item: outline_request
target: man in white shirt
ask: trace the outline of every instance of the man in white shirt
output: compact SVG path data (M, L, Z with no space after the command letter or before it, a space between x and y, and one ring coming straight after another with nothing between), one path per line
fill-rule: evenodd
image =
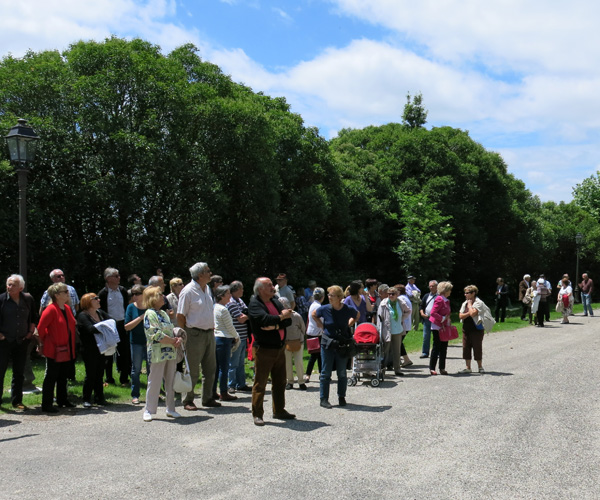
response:
M211 273L207 263L200 262L193 265L190 269L192 281L184 287L179 296L177 311L177 323L179 327L184 328L187 334L186 350L193 386L192 391L183 396L184 409L190 411L196 411L194 388L199 376L199 366L202 366L202 407L218 407L222 405L214 399L213 386L216 374L216 344L214 334L213 302L209 285Z

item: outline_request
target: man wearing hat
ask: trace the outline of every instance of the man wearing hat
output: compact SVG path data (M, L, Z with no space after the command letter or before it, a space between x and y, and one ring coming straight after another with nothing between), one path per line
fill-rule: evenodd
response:
M525 274L522 281L519 284L519 300L522 306L521 320L527 320L526 315L527 315L528 305L523 302L528 288L530 287L531 277L529 274Z
M416 280L415 276L410 275L407 279L408 281L406 288L406 293L409 298L411 302L412 308L412 312L411 321L413 331L418 329L420 317L419 308L421 300L421 292L419 288L415 285Z
M290 304L290 307L292 310L295 309L295 301L294 292L288 284L287 276L283 273L279 273L276 279L277 284L276 289L279 297L283 297L287 298Z

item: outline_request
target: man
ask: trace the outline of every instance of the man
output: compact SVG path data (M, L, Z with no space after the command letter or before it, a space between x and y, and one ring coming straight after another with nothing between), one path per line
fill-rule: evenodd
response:
M285 400L286 370L284 348L285 340L285 329L292 324L292 309L284 309L279 301L273 299L275 295L275 288L269 278L263 277L256 280L254 286L254 295L250 298L249 309L250 326L255 339L252 347L252 351L255 362L255 378L252 393L252 414L255 426L265 426L263 418L264 411L263 404L266 385L270 375L272 383L271 391L273 414L273 418L287 420L296 417L285 410Z
M288 280L286 274L282 273L279 273L276 279L277 284L276 293L280 296L278 297L283 297L287 298L291 306L291 310L295 309L295 303L294 292L288 284Z
M129 385L129 376L131 372L131 355L130 348L129 333L125 331L124 324L125 312L129 302L129 297L126 288L120 285L120 275L118 269L107 267L103 274L106 285L98 294L100 301L101 309L106 312L111 318L115 320L120 340L117 346L117 369L120 374L120 384L124 387ZM112 371L113 361L112 357L107 357L106 362L106 383L115 383Z
M530 287L530 283L531 277L529 274L525 274L522 281L519 284L519 302L521 303L522 309L521 320L527 320L526 316L528 309L528 305L523 302L528 288Z
M309 305L313 303L314 300L313 295L314 290L317 286L317 284L315 280L309 280L307 289L306 287L304 291L304 296L307 301L308 301Z
M77 293L73 287L67 284L67 286L69 293L69 299L67 303L71 308L74 316L76 316L77 312L79 309L79 299ZM61 269L55 269L50 272L50 278L53 283L65 283L66 280L65 275ZM41 300L39 312L40 316L42 312L51 302L51 300L46 289L43 294Z
M412 308L411 321L412 325L412 329L416 331L419 325L419 307L421 299L421 293L420 289L416 285L416 277L410 275L407 279L408 283L406 285L406 293L409 298L411 302Z
M539 279L543 279L545 288L548 290L548 297L552 296L551 295L552 289L551 282L546 279L544 274L540 274ZM545 312L544 315L545 321L549 322L550 320L550 308L548 303L545 308ZM538 307L538 312L537 314L539 318L540 313ZM538 282L539 284L539 280L538 278Z
M503 278L499 277L496 281L496 286L495 299L496 303L495 308L495 321L498 322L500 317L500 322L504 322L506 317L506 311L508 303L508 286L504 282Z
M584 312L584 316L588 316L588 310L590 316L593 316L592 302L593 282L589 277L587 273L583 273L582 278L582 282L578 285L581 290L581 298Z
M422 353L420 357L421 359L429 357L431 342L431 322L429 318L432 310L434 301L437 296L437 290L438 282L432 279L429 283L429 292L424 295L420 303L419 312L423 322L423 340Z
M190 267L191 282L185 286L179 295L179 299L177 311L177 322L179 327L184 328L187 334L186 350L193 386L191 391L182 396L184 409L188 411L196 411L194 388L198 380L200 365L202 369L202 407L220 407L221 405L215 398L213 394L213 386L216 374L216 343L214 335L214 326L213 303L210 287L208 285L211 279L211 272L207 263L199 262Z
M24 368L28 350L28 346L35 330L37 321L34 300L30 294L23 292L25 285L22 275L12 274L6 281L6 292L0 295L0 404L2 396L4 379L9 360L12 360L13 374L11 388L11 400L13 408L26 409L22 402L23 394Z

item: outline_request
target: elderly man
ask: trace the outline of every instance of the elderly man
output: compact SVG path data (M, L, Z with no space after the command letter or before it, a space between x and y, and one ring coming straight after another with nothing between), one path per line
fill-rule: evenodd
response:
M275 288L269 278L263 277L256 280L254 286L254 293L249 303L249 315L251 327L255 339L252 347L252 351L255 362L255 379L252 391L252 412L255 426L265 426L263 418L264 411L263 404L267 381L270 374L272 383L271 391L273 414L273 418L287 420L296 417L285 410L286 367L284 350L285 338L285 329L292 324L292 309L284 309L279 301L273 299L275 295Z
M529 304L524 303L523 301L526 295L527 290L531 285L531 277L529 274L525 274L522 280L519 284L519 294L518 299L521 304L522 308L521 316L521 320L526 321L527 319L526 317L528 312L528 308Z
M69 299L67 303L71 308L74 316L76 316L76 314L79 309L79 299L77 293L73 287L67 284L67 286L69 293ZM65 283L66 280L64 272L60 269L55 269L50 272L50 278L53 283ZM51 302L51 300L46 289L43 294L41 300L39 312L40 316L42 312Z
M12 274L6 281L6 292L0 295L0 404L2 396L4 380L9 360L12 360L13 374L11 388L11 398L12 406L19 409L26 409L22 402L23 392L24 369L28 346L35 330L37 321L34 300L30 294L23 292L25 285L22 275Z
M429 292L423 296L419 310L423 325L423 342L421 358L428 358L429 356L431 344L431 322L429 318L433 305L434 301L437 296L437 290L438 282L432 279L429 283Z
M98 294L100 301L100 305L102 310L108 313L111 318L115 320L120 340L117 346L117 369L120 374L120 382L123 387L129 385L129 376L131 372L131 356L129 334L125 331L124 324L125 314L129 301L129 297L126 288L120 285L120 275L118 269L107 267L103 274L106 285ZM106 381L109 383L114 383L112 371L113 362L111 357L107 357L106 374Z
M288 280L286 274L280 272L276 279L277 285L275 290L279 297L283 297L287 298L290 303L292 311L295 308L295 300L294 293L292 289L288 284Z
M213 302L209 285L211 273L207 263L199 262L190 267L191 282L180 291L177 312L177 322L179 327L184 328L187 334L186 350L193 387L183 398L184 410L193 411L198 409L194 402L194 388L199 378L199 365L202 369L202 407L218 407L222 405L215 399L213 392L213 386L216 374L216 344L214 332Z

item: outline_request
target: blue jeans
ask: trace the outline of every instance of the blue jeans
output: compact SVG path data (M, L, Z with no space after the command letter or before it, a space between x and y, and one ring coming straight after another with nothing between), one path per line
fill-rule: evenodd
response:
M423 318L423 339L422 354L428 356L430 352L431 340L431 322L429 319Z
M217 364L216 369L216 375L213 387L213 393L216 392L217 384L218 383L221 394L227 394L228 384L228 376L231 354L231 350L233 342L233 338L225 337L215 337L216 347L216 360Z
M238 389L243 387L246 385L245 364L247 339L240 340L240 345L236 351L231 356L229 364L229 387L233 389Z
M346 369L348 358L340 356L336 350L332 349L325 349L322 345L321 349L322 369L320 376L320 398L327 400L329 399L330 386L334 362L335 362L338 381L338 397L345 397L347 388L347 378Z
M132 369L131 370L131 398L140 398L140 378L142 363L145 359L148 375L150 371L149 363L147 359L147 344L134 344L130 344Z
M589 294L581 293L581 298L583 306L584 314L585 315L587 315L589 309L589 315L593 316L593 312L591 298L591 294Z

